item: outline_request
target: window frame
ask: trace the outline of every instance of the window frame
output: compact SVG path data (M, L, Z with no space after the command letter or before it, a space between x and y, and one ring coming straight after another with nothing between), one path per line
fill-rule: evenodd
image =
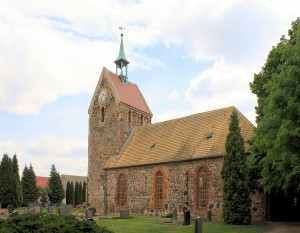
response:
M119 207L123 207L127 205L127 182L125 174L124 175L123 173L118 176L117 185L117 191L116 200L117 204Z
M155 208L158 209L162 209L163 207L163 197L164 189L163 185L164 185L163 177L163 173L161 171L157 171L155 174Z
M195 179L196 177L196 198L197 208L201 209L206 208L208 207L209 201L209 169L206 167L208 166L201 166L197 169ZM202 178L202 184L200 184L200 178Z

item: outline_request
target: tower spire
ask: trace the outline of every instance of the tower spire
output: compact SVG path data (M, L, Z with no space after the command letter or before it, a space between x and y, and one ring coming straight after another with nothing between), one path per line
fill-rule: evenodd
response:
M127 84L128 83L127 70L127 66L129 63L130 62L126 59L125 54L123 42L123 32L124 28L120 27L119 28L121 31L121 42L120 46L119 55L117 59L113 62L116 64L116 74L119 75L123 83Z

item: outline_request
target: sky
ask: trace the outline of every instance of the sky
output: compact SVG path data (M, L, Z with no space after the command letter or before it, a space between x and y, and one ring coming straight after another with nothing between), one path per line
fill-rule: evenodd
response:
M257 103L256 96L250 92L249 84L253 79L255 73L259 73L267 58L269 52L289 30L293 21L300 16L300 0L228 0L224 1L204 0L108 0L87 0L83 1L73 0L26 0L22 1L10 0L1 0L0 5L0 154L17 155L21 174L26 164L31 164L37 176L49 176L51 165L55 164L57 171L61 174L78 175L86 176L88 159L88 109L103 67L115 71L114 61L118 56L120 44L120 27L124 28L124 44L126 57L130 62L128 69L129 81L137 84L144 96L153 114L152 123L235 105L255 126L255 107Z

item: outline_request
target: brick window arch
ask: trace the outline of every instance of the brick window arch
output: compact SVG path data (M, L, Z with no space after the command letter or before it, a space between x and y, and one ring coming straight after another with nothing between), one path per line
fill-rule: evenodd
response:
M163 208L163 190L163 175L161 171L158 171L155 175L155 208Z
M124 174L120 174L117 181L117 205L121 207L126 205L127 200L127 192L126 194L127 189L127 185L126 178Z
M197 185L197 191L196 195L197 199L197 207L200 208L206 208L208 204L209 200L209 193L208 195L209 187L208 189L209 183L209 172L207 167L205 166L201 166L197 171L196 177Z

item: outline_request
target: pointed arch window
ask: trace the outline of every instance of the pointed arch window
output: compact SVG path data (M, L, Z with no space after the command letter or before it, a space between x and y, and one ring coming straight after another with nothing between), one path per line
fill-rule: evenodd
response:
M103 106L101 109L101 122L104 122L105 120L105 110Z
M203 166L199 168L197 174L197 207L199 208L203 208L207 207L209 199L208 196L208 168Z
M145 124L144 123L144 117L145 116L141 115L141 125Z
M131 123L131 111L129 109L128 116L128 122Z
M117 202L118 206L125 206L126 204L126 191L127 187L126 182L126 178L124 174L122 174L118 177L117 188Z
M155 207L158 208L162 208L163 206L163 175L161 171L158 171L155 176Z

